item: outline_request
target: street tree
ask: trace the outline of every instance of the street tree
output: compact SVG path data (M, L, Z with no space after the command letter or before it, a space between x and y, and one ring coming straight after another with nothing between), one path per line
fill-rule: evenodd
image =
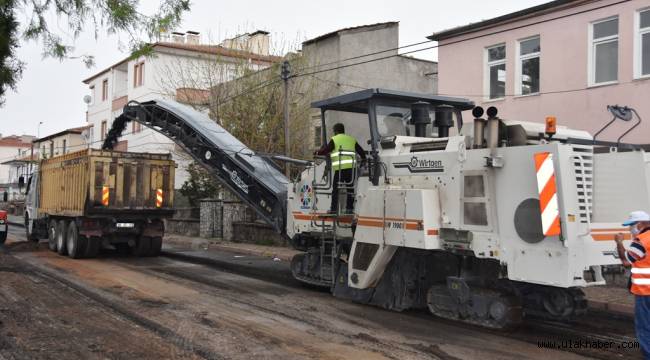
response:
M293 51L295 46L275 46L276 50L271 52L286 55L269 57L273 64L262 69L260 64L247 58L250 52L245 49L190 61L186 60L169 62L157 80L167 95L206 113L216 122L247 146L263 156L271 156L285 153L284 142L284 89L280 73L282 62L288 59L293 69L300 69L306 66L306 62L299 52ZM296 77L289 80L289 124L291 140L289 156L301 159L310 158L314 149L313 118L319 113L310 107L317 86L324 86L307 77ZM298 174L300 169L294 169L293 175Z
M168 31L180 23L182 14L190 8L190 0L161 0L157 11L150 14L142 14L139 9L139 0L0 0L0 105L4 104L5 94L8 89L16 90L16 86L25 67L25 62L15 55L21 39L38 41L42 44L44 57L51 57L59 60L72 59L80 59L89 67L95 63L92 54L78 53L74 45L75 40L85 31L92 31L96 39L102 31L108 34L126 34L133 58L151 53L150 42L162 32ZM22 24L17 21L16 14L20 11L27 13L28 22ZM58 18L68 25L66 30L58 29ZM57 18L57 26L51 27L47 20ZM64 40L64 35L71 40Z

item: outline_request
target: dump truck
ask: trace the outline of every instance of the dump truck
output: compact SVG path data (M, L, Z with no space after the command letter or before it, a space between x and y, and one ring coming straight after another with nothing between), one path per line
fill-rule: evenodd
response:
M29 240L37 241L47 237L50 250L75 258L88 258L96 256L101 248L113 248L122 253L131 253L137 256L157 256L161 250L164 227L163 219L173 215L173 196L175 165L170 154L135 153L94 149L87 149L40 161L27 183L26 209L24 215L26 234Z
M267 155L257 154L205 114L167 99L128 103L115 122L102 148L112 149L129 121L137 121L169 137L277 230L300 253L292 258L291 271L296 279L312 286L328 287L334 296L398 311L416 308L427 309L435 316L491 328L511 328L521 323L524 316L562 320L585 314L588 306L582 288L605 285L604 275L608 269L621 270L613 241L617 233L626 233L626 247L631 240L628 231L619 224L633 210L650 208L650 199L639 192L650 184L648 146L621 143L621 138L640 123L641 118L615 142L601 141L587 132L557 125L557 119L549 115L545 124L498 117L495 106L485 110L466 99L371 88L318 101L311 105L321 112L321 144L325 144L335 123L344 123L346 132L367 148L367 162L352 158L354 183L336 177L333 163L350 154L305 161L281 157L305 168L297 178L288 179ZM354 193L354 212L329 209L336 185ZM616 118L631 122L633 109L611 105L609 110ZM474 121L464 124L462 115L469 110ZM634 179L635 192L630 190L630 173Z

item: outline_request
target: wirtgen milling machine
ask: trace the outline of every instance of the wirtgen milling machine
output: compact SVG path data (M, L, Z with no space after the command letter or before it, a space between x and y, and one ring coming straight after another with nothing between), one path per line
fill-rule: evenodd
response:
M291 265L294 277L309 284L329 287L335 296L391 309L426 308L438 316L496 328L516 325L526 315L567 318L587 310L581 287L604 284L602 269L621 264L614 250L614 234L627 231L618 225L630 210L649 208L650 158L640 147L595 141L588 133L544 124L501 120L493 107L484 113L469 100L378 89L370 89L313 103L321 112L320 142L328 141L334 123L344 123L347 134L354 136L367 152L369 160L363 164L355 157L355 182L338 184L355 192L354 214L329 213L334 179L329 158L303 163L305 169L297 180L289 182L271 160L257 155L206 116L180 104L165 100L128 104L116 120L105 147L113 145L128 121L136 120L172 138L278 230L289 238L293 247L304 252L294 258ZM462 111L473 110L474 123L463 126ZM631 177L640 183L633 193L627 185Z

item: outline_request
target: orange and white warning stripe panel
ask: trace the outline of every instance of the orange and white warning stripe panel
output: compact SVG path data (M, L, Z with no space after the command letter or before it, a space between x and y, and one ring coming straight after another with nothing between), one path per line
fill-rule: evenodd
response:
M543 152L534 154L536 172L538 189L540 204L541 217L543 234L546 236L557 236L561 234L556 182L555 171L553 160L553 154L549 152Z

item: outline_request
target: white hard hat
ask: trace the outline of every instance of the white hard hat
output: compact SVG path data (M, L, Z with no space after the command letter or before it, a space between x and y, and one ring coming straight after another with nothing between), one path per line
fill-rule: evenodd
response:
M644 211L634 211L630 213L629 218L621 225L626 226L634 225L637 223L643 221L650 221L650 215Z

